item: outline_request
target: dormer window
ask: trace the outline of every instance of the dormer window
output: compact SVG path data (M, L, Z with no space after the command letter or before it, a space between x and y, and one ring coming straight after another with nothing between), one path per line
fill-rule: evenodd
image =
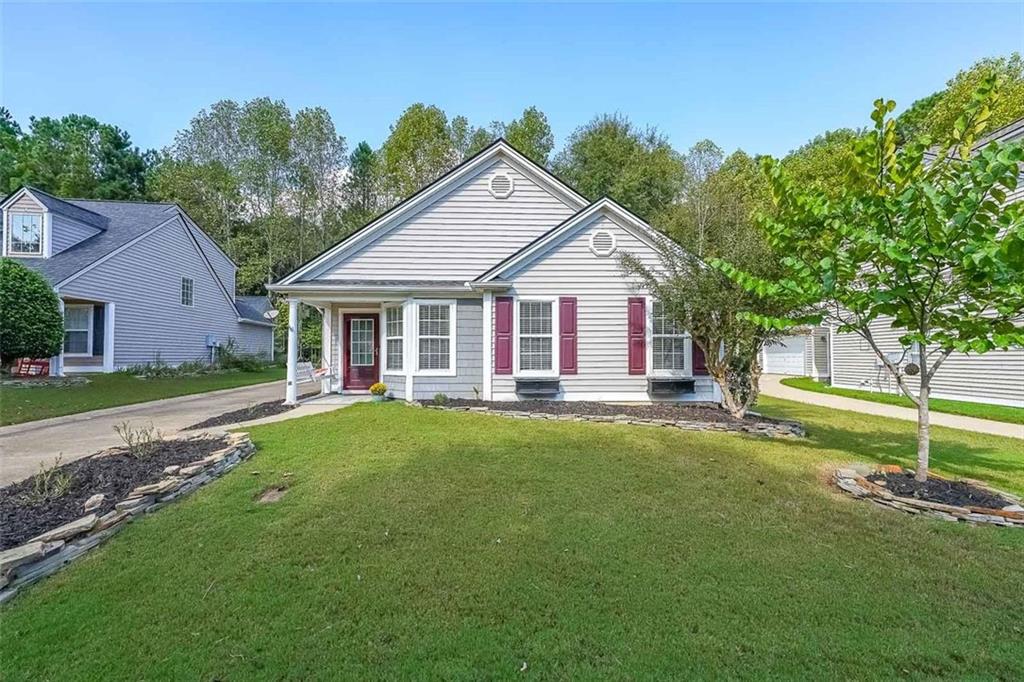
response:
M9 239L7 251L9 255L43 255L43 214L27 213L11 213L9 220Z

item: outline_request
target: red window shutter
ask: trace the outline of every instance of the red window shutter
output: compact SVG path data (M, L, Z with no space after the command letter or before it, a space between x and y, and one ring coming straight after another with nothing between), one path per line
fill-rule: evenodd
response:
M691 340L692 352L692 357L693 375L708 375L706 364L705 354L698 344Z
M512 374L513 370L513 299L509 297L495 297L495 328L494 351L494 374Z
M628 373L632 375L641 375L646 374L646 351L645 347L646 335L646 322L645 299L641 297L629 297L628 302Z
M561 374L576 374L578 370L577 359L577 297L560 297L559 305L560 345L559 349Z

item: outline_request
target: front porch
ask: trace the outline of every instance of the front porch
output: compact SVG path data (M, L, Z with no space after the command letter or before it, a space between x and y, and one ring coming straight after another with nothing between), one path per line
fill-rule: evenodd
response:
M58 376L74 373L103 372L113 372L115 368L114 361L114 335L115 303L69 297L60 299L59 303L64 319L64 341L61 353L51 359L51 375Z

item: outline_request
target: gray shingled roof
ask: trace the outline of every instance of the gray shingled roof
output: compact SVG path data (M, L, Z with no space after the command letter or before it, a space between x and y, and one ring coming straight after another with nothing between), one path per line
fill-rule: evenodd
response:
M267 323L268 321L263 314L274 307L267 296L236 296L235 301L235 306L241 318L248 320Z
M64 215L102 230L107 228L109 221L107 217L91 210L78 206L66 200L61 199L32 186L27 186L26 189L49 210Z
M30 188L34 195L46 203L49 209L79 219L81 215L90 214L106 222L103 231L49 258L19 258L19 262L43 275L55 285L172 217L177 209L176 204L87 200L62 200ZM69 207L80 212L77 216L69 213Z

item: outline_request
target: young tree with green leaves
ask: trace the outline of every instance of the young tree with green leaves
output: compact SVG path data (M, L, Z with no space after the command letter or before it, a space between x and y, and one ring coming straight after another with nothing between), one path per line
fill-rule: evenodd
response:
M764 166L770 180L776 210L762 221L769 245L782 255L780 275L763 277L727 255L713 264L746 290L801 312L786 316L770 316L751 309L743 316L769 329L784 329L796 324L826 321L839 331L857 334L870 346L900 389L918 408L917 480L927 480L930 444L929 396L935 375L952 352L977 353L1024 345L1024 328L1019 324L1024 311L1024 203L1006 203L1008 193L1017 188L1024 159L1022 142L973 145L988 125L999 101L996 77L985 78L959 118L938 141L923 135L899 147L893 102L877 100L872 116L874 128L855 141L845 183L835 198L814 184L794 184L777 161L766 159ZM901 331L902 356L887 353L874 334L886 325Z
M554 137L545 114L535 107L531 106L524 110L521 116L507 124L495 123L493 126L496 137L503 137L516 149L541 166L547 166L549 156L554 146Z

